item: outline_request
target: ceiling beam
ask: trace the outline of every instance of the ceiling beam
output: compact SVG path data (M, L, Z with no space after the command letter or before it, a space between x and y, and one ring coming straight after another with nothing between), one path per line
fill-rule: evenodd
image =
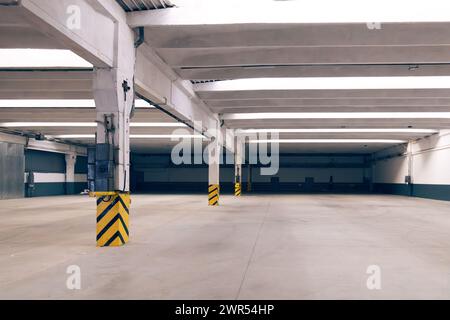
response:
M27 139L26 137L22 136L9 134L0 132L0 142L5 142L19 144L24 145L28 149L59 153L67 154L70 153L74 153L81 156L87 156L87 149L84 147L52 141L43 140L43 141L32 138Z
M289 47L233 47L181 49L158 49L158 52L170 66L179 68L184 67L202 67L235 66L244 65L248 66L275 65L299 65L306 64L310 65L339 64L416 64L434 63L443 64L450 62L450 45L421 45L412 47L408 46L378 46L374 47L366 46Z
M117 67L116 55L125 54L117 42L117 32L129 32L125 13L115 1L107 0L54 0L50 1L22 0L19 7L25 21L51 38L55 39L66 48L73 51L97 67ZM137 55L135 80L137 92L143 97L150 100L183 121L190 122L196 126L201 126L200 131L206 131L217 126L219 119L198 97L189 81L184 81L162 60L149 47L144 44L137 49ZM56 79L17 79L10 83L6 83L0 93L1 98L23 98L28 97L39 98L66 97L87 98L92 96L92 79L80 79L74 80L69 78L63 81ZM67 7L77 5L81 11L81 29L69 28L67 22L68 16Z
M284 78L287 77L376 77L399 76L445 76L450 75L450 64L406 64L352 65L348 64L344 65L258 65L223 66L207 67L179 67L174 69L183 79L196 80L211 80L209 79L221 80L251 78L276 77Z
M168 112L183 120L188 122L195 126L199 123L201 127L196 129L200 131L206 131L211 128L215 128L218 121L218 116L213 113L198 97L193 89L193 85L188 81L182 80L155 54L151 48L144 44L139 49L137 53L136 70L136 75L135 79L137 92L143 97L148 99Z
M363 107L422 107L450 107L450 98L440 98L434 97L422 98L416 97L416 98L412 97L390 98L337 98L301 98L303 97L289 99L280 97L281 98L253 99L241 100L231 98L227 100L207 100L206 103L213 108L221 108L225 109L230 108L247 108L272 107L283 107L287 108L292 107Z
M427 89L371 90L253 90L219 91L209 90L198 88L197 93L200 98L208 102L208 100L241 100L264 99L356 99L417 99L415 98L424 99L450 99L450 89Z
M446 129L450 129L450 119L441 119L437 118L433 119L396 119L385 118L381 119L302 119L288 120L284 119L258 120L229 120L225 119L225 123L229 128L250 129L290 128L373 128L409 128Z
M22 0L19 7L23 17L29 24L40 31L44 34L60 43L65 48L71 50L94 65L100 67L110 67L114 66L114 62L116 29L114 20L92 6L89 0L66 0L52 1ZM70 28L67 22L71 15L67 9L72 6L77 6L80 10L80 28ZM39 48L39 43L36 43L35 47Z
M152 26L149 20L151 26L147 26L146 40L156 48L208 48L221 47L225 48L232 47L310 47L333 46L390 46L395 45L409 46L441 44L442 45L450 45L450 31L448 22L434 23L388 23L382 24L381 29L369 29L365 23L355 24L348 23L332 24L298 24L286 23L272 24L268 23L254 24L195 25L189 26L184 25Z

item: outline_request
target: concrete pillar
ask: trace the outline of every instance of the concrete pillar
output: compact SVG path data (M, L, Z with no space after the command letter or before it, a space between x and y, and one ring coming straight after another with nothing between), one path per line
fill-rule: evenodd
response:
M135 95L134 88L135 49L134 44L134 33L126 26L118 26L117 39L117 54L114 68L96 68L94 74L94 96L97 114L96 119L97 123L96 146L95 194L97 198L97 246L119 246L128 242L129 235L128 224L130 197L129 193L130 177L130 117L134 104Z
M242 169L243 155L243 151L244 145L242 141L239 137L236 138L235 149L235 196L239 197L242 193Z
M247 169L248 167L247 182L247 192L251 192L252 190L252 168L250 163L249 162Z
M412 196L414 195L414 188L413 169L413 142L409 140L407 147L407 151L408 171L407 176L405 179L405 183L407 183L409 188L409 195Z
M77 154L71 153L65 155L66 170L65 177L65 182L66 194L70 195L75 193L75 166L77 158Z
M209 178L208 197L208 202L209 206L219 206L220 188L220 166L221 148L221 144L222 138L220 130L215 130L216 135L208 146L208 160L209 164L208 173Z
M130 115L134 101L133 80L132 75L128 76L118 74L117 70L98 69L94 77L94 94L97 111L97 115L96 120L98 124L96 142L97 146L96 153L96 191L114 191L129 192L129 187L130 167L129 163L130 155L129 133L130 121Z

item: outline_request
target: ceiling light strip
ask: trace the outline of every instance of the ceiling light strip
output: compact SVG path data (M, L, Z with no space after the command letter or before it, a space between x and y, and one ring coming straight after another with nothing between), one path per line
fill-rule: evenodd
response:
M291 113L285 112L287 113L238 113L226 114L221 117L225 120L253 120L276 119L450 119L450 112L315 112Z
M0 127L16 128L23 127L28 127L32 128L39 127L97 127L97 123L93 122L3 122L5 123L0 123ZM129 127L142 128L163 128L184 127L188 127L182 123L176 123L154 122L150 122L148 123L131 123Z
M418 129L410 128L406 129L402 128L398 129L353 129L341 128L333 129L320 128L316 129L247 129L237 130L237 134L254 133L412 133L431 134L439 132L439 130L429 129Z
M260 143L258 144L267 143L288 143L309 144L399 144L408 142L405 140L381 139L271 139L269 140L250 140L249 143Z

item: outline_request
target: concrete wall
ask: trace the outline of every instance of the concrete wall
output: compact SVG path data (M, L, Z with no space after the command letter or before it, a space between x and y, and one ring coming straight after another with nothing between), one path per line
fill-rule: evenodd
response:
M374 155L376 157L392 157L387 159L376 161L373 165L373 178L375 190L379 192L406 195L444 200L450 200L450 130L443 130L438 134L410 143L411 159L410 161L407 155L407 149L398 147L389 149ZM412 184L405 183L405 176L411 175L412 180Z
M252 183L254 191L291 192L313 192L330 191L330 177L333 177L332 191L353 192L368 190L368 184L364 179L370 171L364 160L364 156L317 156L312 155L298 156L281 155L279 172L273 176L265 176L260 173L260 165L252 166ZM132 155L132 186L135 192L157 192L179 191L204 192L208 184L208 170L206 165L188 165L176 166L171 163L169 154L165 155ZM222 191L231 193L234 189L234 165L222 165L220 170ZM243 172L243 183L248 182L248 168L244 165ZM306 185L306 178L313 178L315 183Z
M24 161L24 149L23 145L4 142L0 142L0 199L7 199L22 198L24 195L23 183Z
M79 193L87 187L87 162L86 157L77 157L77 162L75 168L75 182L66 183L66 170L65 155L61 153L49 152L34 150L27 150L25 153L25 193L27 197L50 196L56 195L73 194ZM31 171L34 176L34 186L32 189L27 182L28 175Z

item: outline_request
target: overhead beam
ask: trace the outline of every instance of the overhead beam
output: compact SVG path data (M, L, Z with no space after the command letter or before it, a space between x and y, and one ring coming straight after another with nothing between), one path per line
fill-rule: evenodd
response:
M433 119L396 119L385 118L381 119L306 119L284 120L275 119L267 120L225 120L226 125L231 128L248 129L290 128L410 128L408 127L417 128L440 129L450 128L450 119L441 119L437 118Z
M21 26L17 27L13 26L7 27L0 26L0 45L2 49L11 48L11 49L24 48L24 49L32 47L42 49L60 49L62 46L58 43L49 37L44 35L40 32L28 26Z
M156 48L211 48L220 47L224 48L235 47L310 47L333 46L397 46L436 45L450 45L450 39L449 22L425 23L383 23L380 29L370 29L366 23L325 23L321 24L291 23L284 22L273 24L267 22L254 24L245 23L237 24L205 25L199 22L195 25L188 26L183 24L167 25L159 25L154 18L146 20L140 19L146 29L146 40ZM134 21L130 17L147 15L152 16L156 13L130 13L128 21ZM167 14L177 12L168 10ZM158 16L165 13L157 12Z
M60 43L67 49L71 50L97 67L113 67L115 60L115 46L116 28L114 20L98 10L91 5L89 0L64 0L54 1L22 0L20 3L22 14L26 21L47 36L54 39ZM68 22L72 14L67 8L79 8L80 18L79 28L70 26Z
M92 97L92 70L69 70L65 71L61 70L38 70L34 71L28 70L17 70L5 69L0 71L0 99L55 99L59 98L64 99L68 99L72 98L79 99L88 99Z
M44 140L45 141L36 140L33 138L27 138L23 136L9 134L0 132L0 141L5 142L19 144L24 145L28 149L45 151L49 152L64 153L62 154L74 153L81 156L87 156L87 149L84 147L57 142Z
M414 99L418 98L435 99L446 99L450 98L450 89L428 89L376 90L248 90L224 91L204 90L198 87L197 93L200 98L206 100L235 100L258 99L346 99L386 99Z
M445 76L450 75L450 64L409 64L369 65L259 65L224 66L206 67L179 67L174 70L184 79L197 80L208 80L212 79L219 80L270 77L369 77L406 76Z
M126 14L115 1L107 0L64 0L52 1L22 0L19 8L26 22L32 25L51 38L55 39L66 48L75 52L98 68L121 68L120 61L124 63L132 59L117 41L119 33L124 34L131 31L126 24ZM145 44L137 49L135 82L137 92L146 99L150 100L183 121L190 122L202 132L217 127L218 117L197 96L190 82L179 79L178 75ZM61 81L55 80L35 81L15 80L19 81L5 87L1 98L53 98L58 97L83 98L92 97L92 88L91 81L86 79ZM74 5L79 6L81 14L81 29L69 28L67 22L68 17L67 8ZM52 90L45 91L46 87ZM22 86L19 91L17 86Z
M313 64L399 64L408 63L412 64L433 63L447 63L450 59L450 45L423 45L414 47L404 46L382 46L378 47L364 46L290 47L258 47L204 48L182 49L159 49L158 52L171 67L201 67L224 66L253 65L272 65L283 64L288 65Z
M286 107L281 106L277 107L255 107L251 108L247 107L235 108L213 108L211 109L220 114L231 113L253 113L264 112L262 113L271 112L284 112L288 113L293 112L325 112L323 113L332 112L450 112L450 106L410 106L404 105L406 106L330 106L306 106L298 107L294 106Z
M376 97L372 97L353 98L349 97L311 98L304 98L300 97L291 99L279 97L280 98L270 98L262 99L258 98L250 99L234 99L232 98L224 100L206 100L206 103L212 108L216 109L243 108L256 109L262 107L291 108L292 107L356 107L417 107L450 107L450 98L427 97L411 97L390 98Z
M136 80L136 91L142 96L150 100L168 112L194 126L197 131L204 132L216 127L219 120L217 115L212 112L199 98L195 92L193 86L190 82L181 79L155 54L151 48L144 44L139 49L137 53Z

